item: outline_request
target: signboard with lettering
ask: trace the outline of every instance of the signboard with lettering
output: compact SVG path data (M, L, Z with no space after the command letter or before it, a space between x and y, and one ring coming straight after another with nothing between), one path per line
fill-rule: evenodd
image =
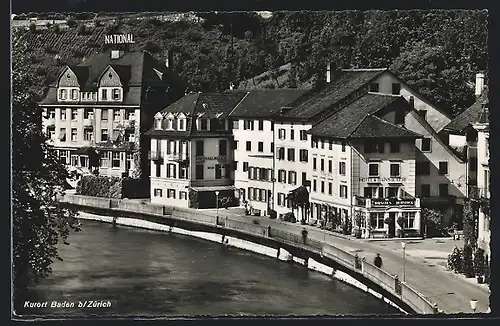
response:
M202 162L208 160L223 161L227 161L227 156L216 156L212 157L204 156L197 156L196 158L196 162Z
M382 177L384 178L378 177L367 177L363 178L359 178L359 182L376 183L386 182L389 183L401 183L406 182L406 178L398 177Z
M135 42L133 36L133 34L108 34L110 35L105 35L105 44L134 44Z
M374 198L376 199L371 199L371 203L373 207L380 206L414 206L415 204L415 198L407 198L403 199L391 198L386 198L380 199Z

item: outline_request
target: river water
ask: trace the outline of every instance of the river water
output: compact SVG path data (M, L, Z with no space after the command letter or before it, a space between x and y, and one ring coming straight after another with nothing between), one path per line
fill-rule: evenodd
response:
M234 248L224 247L216 243L184 236L131 228L90 221L83 221L82 231L69 235L70 245L61 245L60 252L63 262L56 261L53 265L53 274L31 289L25 301L42 304L46 302L49 307L23 308L19 313L25 315L81 316L85 315L112 316L122 315L149 316L250 315L351 315L400 314L397 310L367 293L317 272L311 271L303 267ZM50 308L53 301L61 305L73 303L74 307ZM77 308L85 302L93 301L94 308Z

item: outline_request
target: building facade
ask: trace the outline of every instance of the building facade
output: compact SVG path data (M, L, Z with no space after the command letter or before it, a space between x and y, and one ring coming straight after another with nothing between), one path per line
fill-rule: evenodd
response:
M150 149L149 156L151 167L150 183L151 189L151 203L182 207L201 208L211 208L222 207L225 202L222 198L227 198L228 205L238 205L237 196L234 185L234 137L232 133L232 125L229 119L229 112L243 99L243 94L218 93L192 93L185 96L155 115L154 127L146 133L150 138Z
M142 150L144 143L143 134L153 116L152 109L153 105L163 105L176 98L183 87L175 78L168 77L173 73L170 68L154 59L148 52L127 52L119 50L112 50L106 53L97 54L78 66L66 66L55 82L50 86L46 98L39 104L43 109L42 124L52 145L57 152L61 161L81 173L97 173L101 175L141 177L143 169L149 174L146 157L147 151Z

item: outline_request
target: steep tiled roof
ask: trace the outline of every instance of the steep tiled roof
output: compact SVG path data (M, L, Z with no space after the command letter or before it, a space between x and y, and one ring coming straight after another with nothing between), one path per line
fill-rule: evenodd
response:
M231 117L240 118L250 117L257 118L271 117L275 112L279 111L282 107L287 106L301 96L305 94L308 90L290 89L277 89L275 90L252 90L245 94L242 100L234 109L230 114Z
M177 87L182 87L182 82L171 68L169 68L155 60L147 51L135 52L125 52L117 59L112 59L110 51L97 54L92 56L86 61L79 65L69 67L74 71L81 86L82 91L96 91L98 80L107 67L111 66L117 73L130 94L124 94L124 104L141 105L141 87L145 85L152 86L157 86L174 85ZM50 85L48 93L46 97L40 104L57 104L57 99L55 89L57 86L57 80ZM85 101L77 104L92 104L92 102Z
M400 126L395 125L376 116L369 114L362 121L357 127L349 136L349 138L369 138L373 137L382 138L419 138L423 136L416 133Z
M407 102L400 96L369 93L351 103L323 121L315 125L310 131L311 134L318 136L346 138L355 137L355 138L367 136L368 137L399 137L398 135L417 137L417 134L412 133L403 128L394 125L381 119L370 115L399 102L403 105L407 105Z
M340 101L346 98L353 93L360 90L372 80L379 76L388 69L370 69L348 70L344 70L339 73L334 80L329 83L322 89L316 92L311 96L305 100L299 99L297 103L293 104L294 108L287 113L286 116L300 118L311 118ZM367 88L365 92L369 92Z
M476 101L476 102L464 111L455 117L444 129L445 130L453 132L463 132L466 128L479 121L482 111L483 104L488 103L488 89L485 89L481 95Z
M198 116L208 119L217 118L227 118L229 114L247 93L241 92L211 93L199 93L190 93L170 105L160 112L165 115L171 113L175 114L179 113L183 113L188 116L186 128L186 131L172 131L151 129L146 134L151 136L155 135L172 136L192 136L196 135L209 137L218 134L227 134L229 131L198 131L193 128L192 119Z

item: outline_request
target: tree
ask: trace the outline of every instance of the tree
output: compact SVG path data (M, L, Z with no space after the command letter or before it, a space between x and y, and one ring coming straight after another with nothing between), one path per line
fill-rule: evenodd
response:
M63 194L68 173L65 167L59 162L55 153L45 142L46 138L42 132L40 120L41 114L36 102L36 94L31 90L36 89L37 78L29 71L30 67L25 45L13 39L12 68L12 215L14 297L15 307L21 302L24 291L31 282L37 282L51 273L51 265L55 259L63 260L58 253L58 243L65 243L71 230L79 230L77 223L75 211L65 207L58 202L57 196Z
M464 206L463 225L464 245L470 245L474 250L477 245L477 229L476 224L477 214L479 207L479 203L473 199L468 199Z

